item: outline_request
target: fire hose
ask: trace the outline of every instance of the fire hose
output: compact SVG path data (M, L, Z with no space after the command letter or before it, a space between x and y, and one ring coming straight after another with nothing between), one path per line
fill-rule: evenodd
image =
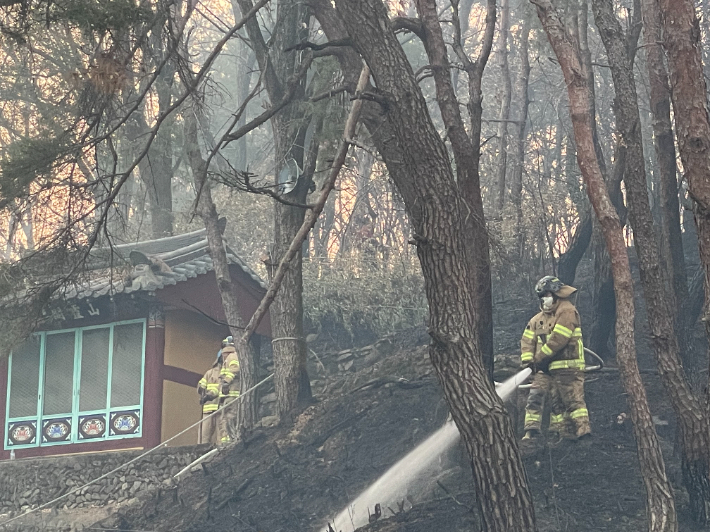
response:
M604 366L604 362L602 358L597 354L593 351L585 347L584 349L584 353L595 360L595 363L591 365L587 364L585 359L585 368L582 370L586 373L590 373L600 371ZM530 382L525 384L520 384L517 388L524 389L529 389L532 385Z

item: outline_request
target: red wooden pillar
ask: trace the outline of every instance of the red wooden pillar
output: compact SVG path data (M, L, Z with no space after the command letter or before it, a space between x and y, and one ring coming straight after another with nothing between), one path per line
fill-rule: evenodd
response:
M10 455L10 452L4 450L6 439L6 435L7 425L6 421L7 397L8 373L8 358L6 357L0 360L0 436L3 440L2 445L0 445L0 460L9 459Z
M163 370L165 339L165 320L162 306L156 305L150 307L146 340L144 387L143 439L147 448L155 447L161 441L163 382Z

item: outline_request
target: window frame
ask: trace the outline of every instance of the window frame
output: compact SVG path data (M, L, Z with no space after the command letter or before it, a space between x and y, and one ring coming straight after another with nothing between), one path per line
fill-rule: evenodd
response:
M40 337L40 362L38 370L38 394L35 415L31 415L11 418L10 413L11 402L13 353L8 357L6 403L3 450L7 450L101 442L143 437L143 412L145 377L145 365L147 334L147 319L141 318L90 326L37 332L32 335ZM139 404L119 407L111 407L114 340L114 330L116 326L128 325L142 323L140 394ZM74 361L72 389L72 413L45 416L43 412L45 395L44 385L45 381L46 351L47 335L59 334L74 332ZM106 382L107 386L105 408L96 410L80 411L80 395L83 331L109 328L109 343ZM71 435L64 441L42 441L44 422L53 419L71 419ZM110 435L110 424L113 415L127 412L137 412L139 424L135 433ZM94 438L80 438L78 419L93 415L103 415L105 426L104 435ZM35 442L27 444L12 444L9 439L11 425L22 422L35 423Z

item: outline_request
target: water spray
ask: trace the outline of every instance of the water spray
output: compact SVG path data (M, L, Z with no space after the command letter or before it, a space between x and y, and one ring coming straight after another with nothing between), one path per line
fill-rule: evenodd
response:
M336 518L332 525L328 524L327 530L339 532L353 532L358 528L368 524L370 515L369 509L379 504L383 512L406 499L408 490L415 480L436 469L442 456L458 442L460 435L453 421L448 420L445 424L394 465L347 506ZM496 383L496 392L503 401L532 374L531 369L526 368L502 383ZM317 529L323 531L323 525Z

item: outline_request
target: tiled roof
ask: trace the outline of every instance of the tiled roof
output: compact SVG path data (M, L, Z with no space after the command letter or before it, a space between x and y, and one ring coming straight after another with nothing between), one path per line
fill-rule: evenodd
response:
M155 291L187 280L212 271L214 267L206 236L206 231L202 229L197 231L176 236L98 249L92 252L91 265L93 279L66 288L62 296L66 299L83 299L123 293L128 294L140 291ZM261 278L235 253L227 246L227 257L230 264L235 264L260 287L267 288ZM153 267L146 265L131 265L129 255L136 250L154 261Z

